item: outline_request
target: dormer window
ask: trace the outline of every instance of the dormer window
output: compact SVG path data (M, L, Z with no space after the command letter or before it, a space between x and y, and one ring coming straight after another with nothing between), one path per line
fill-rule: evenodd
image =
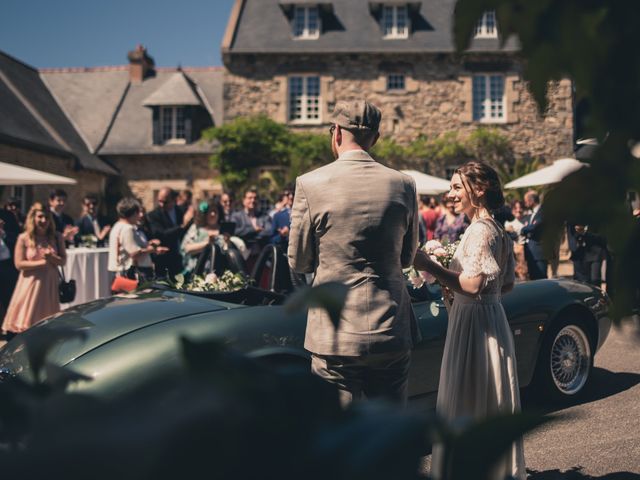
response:
M495 11L491 10L485 12L479 21L476 26L475 33L475 38L497 38L498 36L496 17Z
M382 10L381 21L383 32L383 37L386 39L404 39L408 38L409 30L409 24L408 5L383 5Z
M312 6L295 6L293 18L293 31L295 39L315 39L319 38L321 29L320 20L319 9L317 5Z
M175 143L182 144L186 143L185 114L185 107L175 106L164 107L160 107L160 120L161 142L164 143Z

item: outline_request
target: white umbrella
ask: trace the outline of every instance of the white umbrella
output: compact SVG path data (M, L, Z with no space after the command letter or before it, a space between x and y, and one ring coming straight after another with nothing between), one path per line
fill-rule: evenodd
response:
M519 178L506 184L504 188L511 189L547 185L557 183L570 174L588 165L588 164L572 158L563 158L553 162L553 164L542 168L536 171Z
M415 179L416 185L417 193L421 195L436 195L448 191L450 188L450 181L437 177L432 176L413 170L402 170L401 172L410 176Z
M78 183L74 179L37 170L6 163L0 161L0 185L21 185L52 184L65 184L69 185Z

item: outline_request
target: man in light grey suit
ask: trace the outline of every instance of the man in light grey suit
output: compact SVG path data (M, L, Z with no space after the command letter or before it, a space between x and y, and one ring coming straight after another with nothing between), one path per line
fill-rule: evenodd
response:
M413 179L376 162L367 152L377 142L381 113L376 107L364 101L337 102L332 118L331 134L332 148L337 161L297 178L288 253L290 267L298 273L315 273L314 285L335 281L345 283L350 289L338 326L334 325L324 309L309 309L305 346L312 354L312 371L338 387L343 405L362 397L381 397L402 403L406 402L410 351L419 334L402 270L411 265L418 245L418 219L416 189Z

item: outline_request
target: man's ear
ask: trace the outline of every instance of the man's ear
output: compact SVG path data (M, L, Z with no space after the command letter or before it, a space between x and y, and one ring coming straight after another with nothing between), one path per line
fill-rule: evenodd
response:
M335 134L335 138L337 146L342 144L342 128L338 125L336 125Z

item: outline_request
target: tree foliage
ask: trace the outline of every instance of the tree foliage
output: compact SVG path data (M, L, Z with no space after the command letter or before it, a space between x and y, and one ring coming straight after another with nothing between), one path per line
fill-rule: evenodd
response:
M390 167L401 169L414 169L438 176L445 176L448 167L456 167L472 159L485 161L506 172L511 172L515 161L513 149L507 137L502 134L496 129L492 129L480 127L474 131L466 138L461 138L457 132L451 131L437 137L420 136L407 145L402 145L391 139L384 139L378 142L372 151L374 157Z
M285 126L272 120L264 115L250 117L239 117L218 127L213 127L203 132L204 139L217 141L218 145L211 159L211 165L220 172L222 184L227 188L238 190L250 183L259 183L261 179L252 175L260 166L283 166L281 171L271 171L263 176L262 180L266 180L268 191L280 189L295 180L296 176L314 167L331 161L332 157L329 143L325 135L293 133Z
M547 109L547 94L550 83L567 77L573 81L576 102L586 114L578 120L585 129L583 135L598 139L600 146L590 160L591 166L568 177L546 196L546 208L550 240L566 219L586 224L606 235L615 259L616 317L628 313L637 301L640 287L640 254L637 247L640 240L640 223L631 216L626 197L628 191L640 191L640 161L632 156L631 149L640 138L640 51L637 47L637 34L640 30L640 11L635 3L621 0L458 0L455 10L454 34L457 50L462 53L468 46L478 20L486 10L495 10L503 43L513 34L517 35L521 54L526 61L524 77L542 113Z

